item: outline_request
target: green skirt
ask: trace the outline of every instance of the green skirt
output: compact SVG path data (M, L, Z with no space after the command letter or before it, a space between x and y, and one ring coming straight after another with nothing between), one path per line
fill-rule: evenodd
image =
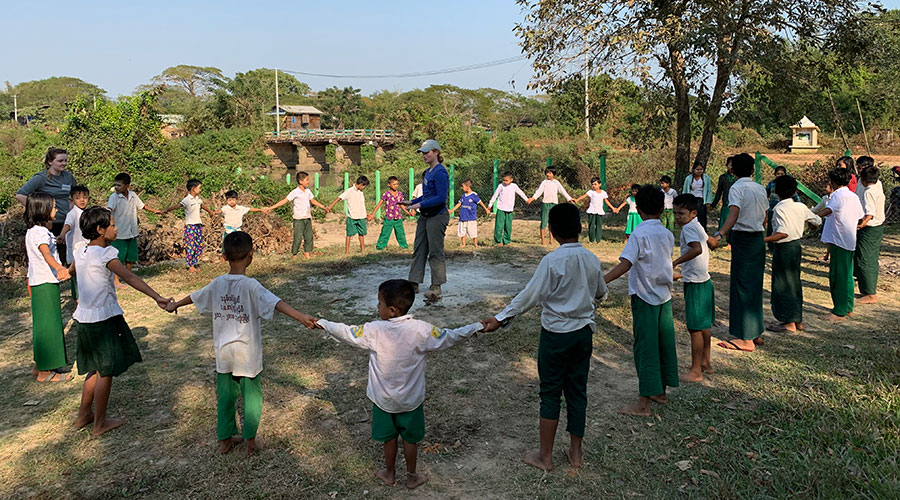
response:
M873 295L877 294L877 282L879 271L879 259L885 226L867 226L858 230L856 250L854 254L854 274L857 278L861 296Z
M744 340L752 340L762 334L764 328L763 321L763 277L766 260L766 248L764 240L764 232L754 232L732 231L732 257L730 269L729 318L729 333L736 338Z
M33 357L36 369L41 371L52 370L63 367L67 364L67 359L61 311L60 285L56 283L46 283L31 287L31 302L33 326Z
M625 234L630 235L634 230L637 226L643 222L639 214L637 213L628 213L627 221L626 225Z
M121 314L99 322L91 323L79 323L77 327L77 352L76 357L79 375L95 371L102 377L122 375L132 364L143 361L139 349L130 329Z
M781 323L791 323L802 322L803 294L801 279L801 263L802 249L800 239L784 243L774 243L772 259L772 277L771 304L774 317Z
M712 328L715 318L715 294L712 279L699 283L684 282L685 320L688 331L695 331L706 330Z

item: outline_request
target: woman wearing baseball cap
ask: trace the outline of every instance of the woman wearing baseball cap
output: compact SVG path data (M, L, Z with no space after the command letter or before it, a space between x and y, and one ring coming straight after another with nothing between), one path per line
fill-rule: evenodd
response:
M449 174L443 163L440 144L434 139L427 139L418 150L428 167L424 174L422 196L402 203L418 210L419 214L414 242L414 250L408 279L418 285L424 282L426 260L431 266L431 284L425 295L426 303L438 302L441 298L441 285L446 282L446 272L444 248L444 239L449 219L449 215L446 204L449 188Z

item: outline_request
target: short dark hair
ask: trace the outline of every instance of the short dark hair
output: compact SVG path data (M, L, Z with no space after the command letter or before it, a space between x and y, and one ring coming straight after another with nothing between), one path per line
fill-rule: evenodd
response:
M81 194L85 196L85 197L89 197L90 195L89 189L83 185L74 185L70 191L70 197L74 199L77 194Z
M630 190L633 191L640 190L641 186L642 185L636 184L632 184Z
M828 177L832 184L839 187L846 186L851 182L852 175L849 169L845 168L838 167L833 169L828 173Z
M732 162L732 168L736 177L749 177L753 174L755 166L755 161L753 157L746 153L741 153L734 156Z
M356 179L355 184L355 185L359 185L368 186L370 182L369 183L369 179L366 176L362 175Z
M873 184L879 181L880 172L878 168L874 166L867 166L860 171L860 177L863 182L867 184ZM861 162L857 161L858 166Z
M394 176L390 176L387 178L387 182L390 183L394 181L399 181L398 177Z
M855 164L853 158L850 156L843 156L838 158L836 162L836 166L843 165L846 169L854 170L854 166Z
M592 185L595 182L601 183L602 185L602 180L597 176L593 176L590 181Z
M238 195L237 191L233 190L228 190L230 191L226 191L224 195L226 199L237 199Z
M874 166L875 164L874 158L870 156L864 155L860 156L856 159L856 166L861 172L863 168Z
M82 214L79 220L79 224L83 237L89 241L98 238L100 235L97 229L99 227L105 229L110 226L112 218L112 214L111 210L105 207L93 206L86 209Z
M514 177L511 171L506 171L501 175L501 179L504 178L508 177L510 178L514 178Z
M692 170L695 168L700 167L704 169L705 171L706 167L705 164L699 160L695 160L692 166Z
M461 184L463 185L467 185L471 187L473 184L472 180L467 178L468 179L464 179Z
M558 238L569 239L576 238L581 233L582 229L580 215L580 211L576 205L569 203L562 203L554 206L549 210L548 221L550 230L552 234Z
M774 179L774 191L779 198L779 199L783 200L791 198L796 194L798 184L795 178L789 175L783 175Z
M35 192L28 195L25 206L25 221L28 228L38 225L42 225L53 220L51 216L53 208L55 207L55 199L49 193L43 193Z
M401 314L406 314L414 303L415 297L415 291L413 282L403 279L393 279L382 282L379 286L378 293L386 305L396 307Z
M667 175L663 175L660 179L660 183L665 183L671 185L672 183L672 179L671 177Z
M652 185L648 184L641 187L635 197L637 208L642 212L649 215L659 215L663 209L665 196L659 188Z
M189 191L203 183L199 180L194 178L190 179L186 182L186 187L187 191Z
M548 165L545 169L544 173L546 174L549 173L553 173L555 177L556 171L555 167L549 166Z
M131 178L130 174L122 172L122 173L117 174L114 179L114 182L121 182L125 185L130 185L131 183Z
M779 165L774 168L774 173L776 174L780 171L785 172L783 173L787 174L787 170L785 166L781 165Z
M227 261L237 261L242 259L249 255L253 249L253 244L252 237L247 233L243 231L235 231L226 235L223 241L223 252L224 256Z
M685 193L679 195L674 198L673 203L673 207L683 208L689 211L697 211L698 208L697 199L696 197L689 193Z
M302 171L298 171L296 174L296 180L298 183L308 178L309 176L308 172Z

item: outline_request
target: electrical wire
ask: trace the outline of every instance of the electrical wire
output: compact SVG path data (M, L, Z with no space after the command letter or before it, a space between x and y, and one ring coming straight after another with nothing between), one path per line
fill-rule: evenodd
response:
M407 78L437 75L461 72L507 64L527 59L524 55L517 56L474 64L443 69L418 72L389 74L373 75L344 75L326 74L306 72L279 69L279 71L298 75L329 78L345 78L368 79L401 78Z

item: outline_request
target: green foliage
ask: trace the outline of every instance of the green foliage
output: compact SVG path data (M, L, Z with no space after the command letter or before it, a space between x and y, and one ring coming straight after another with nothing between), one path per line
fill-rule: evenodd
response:
M275 121L265 114L271 110L274 105L275 87L275 74L273 69L261 68L242 73L237 73L234 78L213 79L211 83L213 96L209 103L212 113L217 117L217 123L211 124L227 127L248 127L261 130L268 130L274 128ZM310 99L306 97L310 92L310 87L289 74L279 73L279 98L281 104L309 104Z
M331 166L335 165L337 161L336 156L336 145L331 143L325 146L326 157L326 161L327 165Z
M66 116L68 107L74 103L80 96L88 96L91 100L95 97L100 101L105 100L106 91L94 85L72 77L52 77L47 79L24 82L12 86L7 82L5 91L0 91L0 109L13 111L13 95L16 95L20 115L31 115L50 122L60 122Z
M351 128L358 128L370 120L365 117L361 120L359 115L363 108L363 101L359 90L349 86L342 89L331 87L318 93L316 104L323 112L322 121L323 127L340 129Z

